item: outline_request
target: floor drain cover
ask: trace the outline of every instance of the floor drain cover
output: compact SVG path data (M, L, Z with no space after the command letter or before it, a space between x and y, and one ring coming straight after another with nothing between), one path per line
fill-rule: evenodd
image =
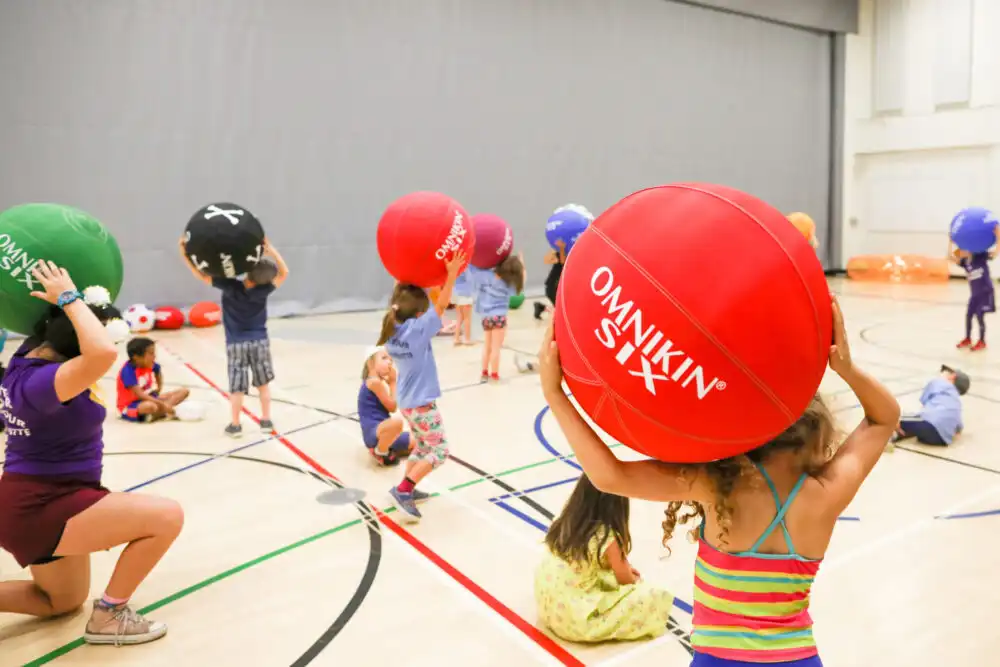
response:
M331 505L343 505L356 503L364 499L366 495L365 491L360 489L346 488L331 489L320 494L317 498L318 502Z

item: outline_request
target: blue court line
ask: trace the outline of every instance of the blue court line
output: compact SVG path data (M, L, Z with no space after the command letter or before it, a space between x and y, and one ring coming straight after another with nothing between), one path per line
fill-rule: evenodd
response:
M549 406L545 405L536 417L534 424L534 431L537 439L544 448L554 456L562 459L564 463L573 467L582 472L583 468L579 464L572 460L568 459L551 445L545 437L542 429L542 425L544 416L549 410Z
M538 486L520 490L492 498L489 498L490 502L498 503L507 499L516 498L530 494L539 491L575 482L579 480L580 476L573 477L553 482Z
M496 501L495 504L513 515L544 533L548 530L545 525L533 518L521 512L503 501Z
M124 492L132 492L150 485L156 482L172 477L210 462L248 449L275 439L281 435L287 435L309 429L333 421L339 418L330 418L283 432L282 434L269 436L261 439L220 453L208 458L203 459L160 475L125 489Z
M504 501L494 499L494 504L530 525L544 533L549 529L542 523L512 507ZM689 614L693 614L693 607L688 603L675 596L674 599L674 606Z
M953 514L936 516L936 519L948 520L961 519L977 518L991 516L1000 515L1000 509L995 509L989 510L968 513Z

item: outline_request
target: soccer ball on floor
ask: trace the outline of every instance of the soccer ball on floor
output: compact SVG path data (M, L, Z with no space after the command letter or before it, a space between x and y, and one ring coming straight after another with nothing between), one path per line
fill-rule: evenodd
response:
M156 320L156 316L154 312L142 304L136 304L131 306L123 313L123 317L129 328L132 333L145 333L150 331L154 328Z

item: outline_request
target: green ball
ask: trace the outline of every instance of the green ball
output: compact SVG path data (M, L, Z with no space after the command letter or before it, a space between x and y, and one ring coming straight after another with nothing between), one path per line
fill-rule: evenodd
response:
M11 208L0 214L0 327L30 336L36 323L50 307L46 302L30 295L30 291L42 289L30 272L37 261L44 259L66 269L78 290L100 285L109 291L113 299L117 297L123 282L123 260L116 240L100 222L80 210L56 204L27 204Z
M510 297L509 308L515 310L521 307L525 300L525 295L522 293Z

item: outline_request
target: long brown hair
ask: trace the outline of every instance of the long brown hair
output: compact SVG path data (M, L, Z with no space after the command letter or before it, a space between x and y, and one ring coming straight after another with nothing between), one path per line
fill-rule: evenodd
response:
M587 562L591 560L590 545L593 536L598 535L598 554L609 539L615 539L624 554L631 552L631 538L629 528L630 503L628 498L602 492L593 485L587 476L582 475L561 513L552 523L546 535L545 543L553 553L568 562Z
M800 418L776 438L746 454L688 468L685 472L693 476L701 472L707 475L715 487L715 499L713 505L719 530L718 539L723 546L728 542L728 534L732 519L733 510L729 497L740 478L754 470L753 463L763 463L775 452L792 450L800 453L803 471L811 475L816 475L833 454L833 443L837 433L833 415L821 397L817 394ZM699 526L705 522L706 512L704 505L697 502L669 502L663 524L663 545L669 550L668 542L672 537L676 526L693 523L688 535L693 541L697 539Z
M390 299L390 306L383 320L382 326L377 345L384 345L394 334L398 325L427 311L430 306L430 302L427 291L413 284L397 284Z
M523 292L524 286L525 268L519 256L513 254L504 259L494 270L494 271L501 280L515 290L515 294L519 294Z

